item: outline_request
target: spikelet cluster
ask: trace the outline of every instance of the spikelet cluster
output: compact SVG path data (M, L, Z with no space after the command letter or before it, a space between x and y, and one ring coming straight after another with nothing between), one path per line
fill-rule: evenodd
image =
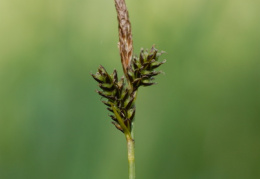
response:
M117 72L115 69L111 75L109 75L103 66L99 66L97 74L91 74L92 76L99 84L101 91L95 91L100 95L107 100L102 101L107 107L107 108L112 114L109 115L113 121L114 126L125 134L126 127L128 131L131 131L132 123L134 119L136 109L135 106L135 102L137 91L140 86L150 86L156 83L154 81L154 77L162 72L154 70L167 61L165 59L160 63L159 58L163 52L158 53L158 51L154 46L150 51L141 49L139 57L135 56L131 62L129 67L127 70L127 78L130 82L127 87L123 76L119 81L118 78ZM118 116L122 119L123 123L120 123Z
M129 69L127 74L129 79L132 84L134 91L138 89L141 86L150 86L156 83L152 80L154 80L154 76L156 76L162 72L160 71L155 71L156 67L157 68L166 62L166 59L161 62L159 61L159 57L164 53L163 51L159 53L157 49L153 46L150 51L141 49L141 51L139 57L135 56L132 61Z
M114 109L118 115L120 115L121 119L123 120L124 124L129 131L131 131L131 125L134 118L135 112L134 99L135 101L136 95L136 91L131 92L126 86L125 83L124 77L122 77L119 81L117 76L117 72L115 69L111 75L109 75L103 66L99 66L97 74L92 74L92 77L99 83L99 87L103 90L101 91L96 90L96 92L107 100L103 101L102 101L107 107L108 111L112 112L112 115L109 115L113 121L112 123L114 124L116 128L123 132L124 132L124 128L120 123L118 120L117 116L113 110L114 107Z

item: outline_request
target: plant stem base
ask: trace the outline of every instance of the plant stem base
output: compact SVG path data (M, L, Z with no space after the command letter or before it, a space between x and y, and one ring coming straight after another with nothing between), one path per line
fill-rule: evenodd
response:
M129 179L135 179L135 160L134 145L134 141L130 135L126 135L127 145L128 151L128 155L129 171Z

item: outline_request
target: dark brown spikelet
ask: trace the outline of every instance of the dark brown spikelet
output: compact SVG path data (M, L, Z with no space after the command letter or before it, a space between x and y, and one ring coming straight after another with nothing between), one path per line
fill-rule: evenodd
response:
M159 62L159 57L164 53L163 51L159 53L157 49L153 46L150 51L146 50L145 52L142 48L139 57L134 56L131 62L130 68L128 70L128 78L132 84L133 88L134 92L135 91L141 86L150 86L156 83L152 80L154 80L154 76L155 76L161 73L160 71L155 71L156 67L157 68L166 62L166 60L160 61Z
M136 92L130 92L128 88L127 89L124 82L124 78L122 78L118 82L117 72L115 69L111 75L109 75L103 66L99 66L97 74L91 74L94 79L99 83L98 85L101 89L101 91L96 91L99 95L106 99L107 100L101 101L107 106L107 110L113 114L114 115L109 115L113 121L112 124L114 124L116 128L123 132L123 128L120 124L113 111L112 106L116 109L116 111L121 117L129 131L131 131L132 123L134 119L135 111L135 107L134 103L136 98Z
M118 24L119 34L119 47L121 59L121 61L125 75L127 76L127 70L130 64L132 58L133 52L133 44L131 28L131 23L130 23L128 11L126 5L125 0L115 0L115 5L117 13Z

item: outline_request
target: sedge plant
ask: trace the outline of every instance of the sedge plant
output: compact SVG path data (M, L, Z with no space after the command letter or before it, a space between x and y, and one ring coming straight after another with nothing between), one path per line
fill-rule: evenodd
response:
M167 60L159 61L159 57L165 52L158 52L154 45L150 50L141 49L139 56L133 55L133 44L131 28L128 11L124 0L114 0L117 13L119 36L119 42L118 44L124 76L119 79L116 70L110 75L103 66L100 66L96 74L91 74L94 79L99 83L100 90L95 91L105 100L101 101L107 106L107 110L111 112L110 117L114 126L125 135L127 143L129 170L129 179L135 179L135 163L134 132L133 128L136 109L135 103L139 87L143 86L145 87L155 85L154 77L163 72L155 70L165 62Z

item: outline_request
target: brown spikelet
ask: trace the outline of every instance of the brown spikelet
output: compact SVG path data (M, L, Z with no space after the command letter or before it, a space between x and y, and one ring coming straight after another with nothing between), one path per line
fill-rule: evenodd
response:
M121 59L121 64L122 62L124 72L127 77L127 70L130 64L133 53L133 44L131 28L131 23L130 23L128 11L126 5L125 0L115 0L115 5L117 13L117 17L119 25L118 24L119 32L119 47Z

